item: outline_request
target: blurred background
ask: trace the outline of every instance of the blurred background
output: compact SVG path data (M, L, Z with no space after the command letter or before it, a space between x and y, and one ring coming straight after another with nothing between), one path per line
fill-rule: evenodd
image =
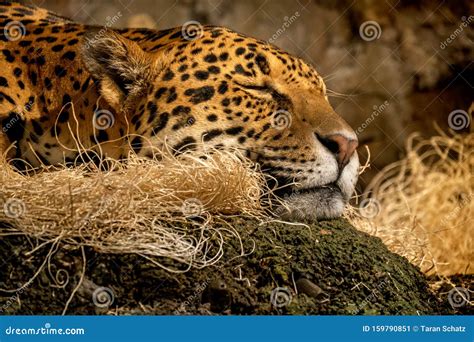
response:
M117 27L143 27L161 29L184 25L187 21L195 20L202 24L224 25L238 31L270 42L302 58L313 65L324 78L332 94L330 100L334 108L355 128L361 143L360 152L365 162L367 154L364 144L369 147L371 155L371 168L362 175L362 186L386 165L404 156L404 142L411 133L419 132L426 137L436 134L435 124L443 131L460 134L472 131L472 114L474 107L474 29L474 1L458 1L343 0L142 0L28 0L23 2L37 5L84 23Z

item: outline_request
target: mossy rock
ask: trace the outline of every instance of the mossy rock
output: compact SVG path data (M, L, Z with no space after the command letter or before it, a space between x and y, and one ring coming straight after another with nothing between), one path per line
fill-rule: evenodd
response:
M306 225L291 225L280 223L259 224L254 221L235 218L228 220L242 235L243 250L250 254L242 256L242 246L237 239L230 239L225 246L223 259L215 265L182 273L169 272L136 255L100 254L86 247L86 270L80 286L68 306L67 314L101 314L114 312L120 314L368 314L451 314L446 303L441 303L429 289L424 275L404 258L389 251L381 240L356 230L344 220L325 221ZM82 273L82 254L80 249L63 243L51 258L49 264L34 281L18 293L0 292L0 312L8 314L61 314L71 294L78 284ZM0 239L0 257L3 262L0 268L0 289L15 289L27 282L45 260L48 247L30 255L25 254L33 248L32 240L23 236L11 236ZM103 290L105 297L96 296ZM107 296L113 296L112 304Z

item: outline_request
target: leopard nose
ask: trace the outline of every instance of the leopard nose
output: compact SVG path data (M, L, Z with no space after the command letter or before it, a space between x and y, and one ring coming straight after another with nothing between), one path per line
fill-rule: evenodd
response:
M324 146L336 156L336 159L340 167L343 168L349 161L351 157L355 152L358 145L357 139L349 138L341 134L334 134L325 136L321 136L317 134L317 138L322 144Z

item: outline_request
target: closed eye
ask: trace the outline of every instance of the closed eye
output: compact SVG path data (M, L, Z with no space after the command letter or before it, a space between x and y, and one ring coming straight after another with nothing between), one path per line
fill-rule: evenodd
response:
M255 90L270 93L275 90L269 85L268 84L258 85L248 84L244 84L237 82L235 82L236 84L245 89Z
M292 107L292 103L289 97L279 92L275 89L269 84L265 82L263 85L243 84L238 82L234 82L238 85L244 89L252 91L252 90L257 92L261 94L270 95L273 100L277 103L279 107L288 109Z
M279 99L286 98L283 94L280 93L270 85L266 83L262 85L247 84L243 84L238 82L234 82L238 85L245 89L254 90L262 92L269 94L275 99Z

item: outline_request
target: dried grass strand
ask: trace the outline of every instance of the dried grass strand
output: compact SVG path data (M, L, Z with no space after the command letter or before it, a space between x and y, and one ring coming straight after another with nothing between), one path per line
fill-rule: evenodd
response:
M348 210L346 215L354 226L373 235L380 237L391 250L406 257L413 263L421 267L424 272L444 275L473 272L471 266L474 259L474 134L448 136L440 131L440 135L425 139L416 134L411 136L407 142L407 154L405 158L386 167L373 180L365 191L379 204L380 211L376 217L368 219L362 216L356 207Z

